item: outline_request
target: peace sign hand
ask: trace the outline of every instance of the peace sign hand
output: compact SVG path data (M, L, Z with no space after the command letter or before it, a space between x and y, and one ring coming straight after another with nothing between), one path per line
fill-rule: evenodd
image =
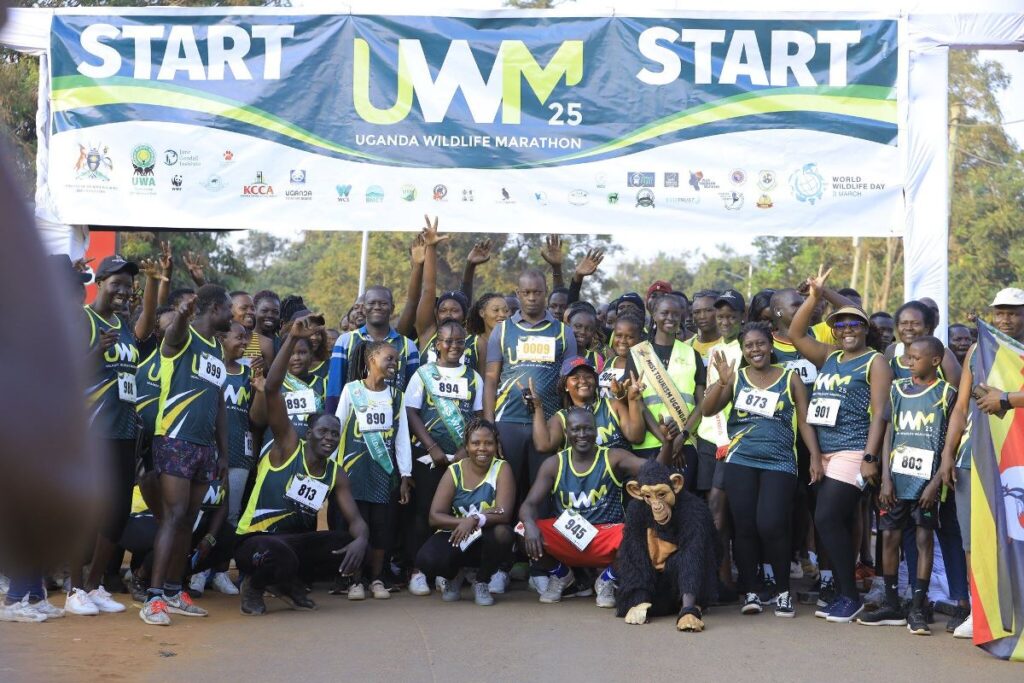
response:
M823 264L819 266L817 277L807 277L806 284L811 295L818 299L822 298L824 291L826 281L833 269L831 267L825 272Z
M434 246L446 240L450 239L450 235L440 235L438 232L438 218L435 216L432 222L429 216L425 215L426 226L421 233L424 239L425 246Z

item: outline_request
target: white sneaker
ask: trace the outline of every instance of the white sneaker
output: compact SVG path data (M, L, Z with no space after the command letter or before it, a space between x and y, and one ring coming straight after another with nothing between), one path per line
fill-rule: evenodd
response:
M96 589L89 592L88 596L91 602L97 607L100 612L109 613L119 613L125 611L125 606L117 601L113 600L112 595L101 585Z
M596 604L599 608L616 608L615 589L614 581L604 580L599 575L595 582Z
M571 568L567 568L567 574L563 577L559 577L555 575L549 575L549 579L547 587L540 595L539 602L546 604L552 604L560 602L563 593L565 589L574 584L575 578Z
M954 630L953 635L955 638L968 639L973 639L973 612L968 615L965 621Z
M9 578L2 574L0 574L0 596L4 596L8 593L10 584Z
M48 619L55 619L65 617L65 610L55 606L44 597L42 600L30 605L33 608L38 612L44 615Z
M219 592L226 595L239 595L239 590L234 584L226 572L217 572L213 577L212 584L213 588Z
M430 594L431 590L427 582L425 574L418 571L411 575L408 586L408 589L411 594L418 596L425 596Z
M530 588L539 594L541 594L547 589L549 581L549 576L545 575L541 575L539 576L530 576L528 580L528 584Z
M208 579L211 573L211 569L209 569L193 574L190 579L188 590L198 596L201 596L205 590Z
M476 605L481 606L492 606L495 602L490 590L488 584L481 582L474 582L474 600Z
M796 561L791 561L790 566L790 579L802 579L804 576L804 572L802 567L800 563Z
M464 580L464 573L460 570L458 574L452 579L446 581L442 594L442 600L445 602L453 602L461 600L461 591Z
M40 623L47 620L47 615L28 602L27 594L21 601L8 605L4 604L0 604L0 621L27 623Z
M510 581L508 573L498 569L492 576L489 583L489 592L493 594L504 594L507 590Z
M89 594L79 588L75 588L68 594L64 610L66 613L76 615L93 616L99 614L99 607L91 601Z

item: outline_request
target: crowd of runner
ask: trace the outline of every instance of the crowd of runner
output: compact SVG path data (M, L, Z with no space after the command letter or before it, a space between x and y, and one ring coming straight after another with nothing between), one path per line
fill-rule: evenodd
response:
M793 617L799 605L791 579L814 578L814 615L830 622L906 626L913 634L929 634L934 620L928 596L934 556L941 552L949 598L956 604L944 630L969 638L971 401L989 415L1024 406L1024 396L974 382L972 326L948 325L948 347L936 337L939 309L932 300L907 301L894 312L866 311L856 290L830 288L827 271L744 298L738 290L681 292L662 280L603 304L581 299L582 284L601 266L602 250L588 251L565 286L561 243L551 236L541 254L553 273L531 269L520 273L515 293L473 293L474 271L490 259L490 242L481 240L467 256L462 289L437 293L437 248L447 238L429 221L411 248L411 276L404 310L397 312L389 288L369 286L334 329L298 296L228 290L209 281L193 254L184 259L197 288L168 291L174 260L167 244L158 258L137 263L112 255L95 269L96 295L81 315L82 354L95 371L87 397L94 432L109 445L108 506L86 553L69 552L68 565L3 578L0 620L29 622L127 609L105 586L124 581L147 624L168 625L173 616L207 616L194 599L209 588L238 597L243 615L263 615L270 596L296 609L316 609L311 586L323 580L347 600L387 599L398 589L457 602L467 582L477 605L492 605L514 580L527 582L544 604L593 594L597 607L616 607L616 567L627 501L622 488L654 458L683 476L685 490L707 502L720 543L715 605L737 604L742 613ZM1024 290L996 292L986 318L1004 334L1024 342ZM90 273L65 257L53 257L70 297L83 301ZM46 586L66 569L64 607L49 602ZM899 591L900 561L908 566L908 592Z

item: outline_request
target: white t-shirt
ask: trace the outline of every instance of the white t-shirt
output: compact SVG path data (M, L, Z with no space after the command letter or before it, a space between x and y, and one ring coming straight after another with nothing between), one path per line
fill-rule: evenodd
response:
M715 444L720 447L729 444L727 425L731 403L714 415L702 418L697 431L699 437ZM713 362L714 354L718 351L722 351L730 364L734 363L738 372L739 365L742 358L742 352L738 339L728 343L718 343L709 350L707 368L707 387L711 387L718 379L718 374Z
M396 458L401 476L411 476L412 466L411 448L408 425L405 412L405 396L403 396L398 414L392 416L395 433L394 445ZM354 407L350 394L351 382L343 387L336 413L344 427ZM387 406L390 411L392 403L392 389L389 387L379 391L364 390L368 406L372 407L380 405Z
M410 380L405 393L405 406L418 410L423 409L424 399L424 387L419 372L416 372ZM478 412L482 411L483 382L479 374L471 369L471 375L467 376L467 380L475 380L478 388L473 404L473 411ZM438 365L437 368L442 377L448 379L453 379L461 377L465 369L462 365L452 368L443 367Z

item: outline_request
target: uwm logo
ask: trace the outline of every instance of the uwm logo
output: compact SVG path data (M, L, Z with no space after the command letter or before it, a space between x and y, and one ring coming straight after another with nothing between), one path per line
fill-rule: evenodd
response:
M523 42L518 40L502 40L489 75L485 80L466 39L451 41L448 51L434 79L420 40L402 39L398 41L397 64L397 94L395 102L389 108L379 108L370 101L371 60L368 42L358 38L354 41L353 96L356 112L364 121L385 126L403 121L410 113L415 96L425 122L436 123L444 120L456 92L461 90L475 123L494 123L501 108L501 124L520 124L521 118L522 81L523 77L540 104L544 104L563 77L567 86L577 85L583 77L583 40L564 41L546 66L541 67Z
M935 423L936 417L935 413L926 413L919 411L900 411L898 418L898 426L900 430L907 431L921 431L922 429Z
M492 503L482 502L479 507L472 503L468 508L464 506L459 506L458 509L462 517L467 517L477 512L484 512L493 508L494 506Z
M105 351L104 356L105 361L109 363L125 362L129 362L137 364L138 360L138 352L137 348L131 345L125 344L119 342Z
M247 387L237 387L230 385L225 385L224 390L224 398L226 403L238 406L244 406L248 405L252 397L251 389Z
M588 492L584 491L579 492L565 491L560 492L562 506L575 509L588 508L592 507L608 495L608 485L602 485L599 489L595 489Z
M848 385L852 380L852 376L847 375L829 374L825 373L817 376L814 382L814 388L832 391L838 387Z

